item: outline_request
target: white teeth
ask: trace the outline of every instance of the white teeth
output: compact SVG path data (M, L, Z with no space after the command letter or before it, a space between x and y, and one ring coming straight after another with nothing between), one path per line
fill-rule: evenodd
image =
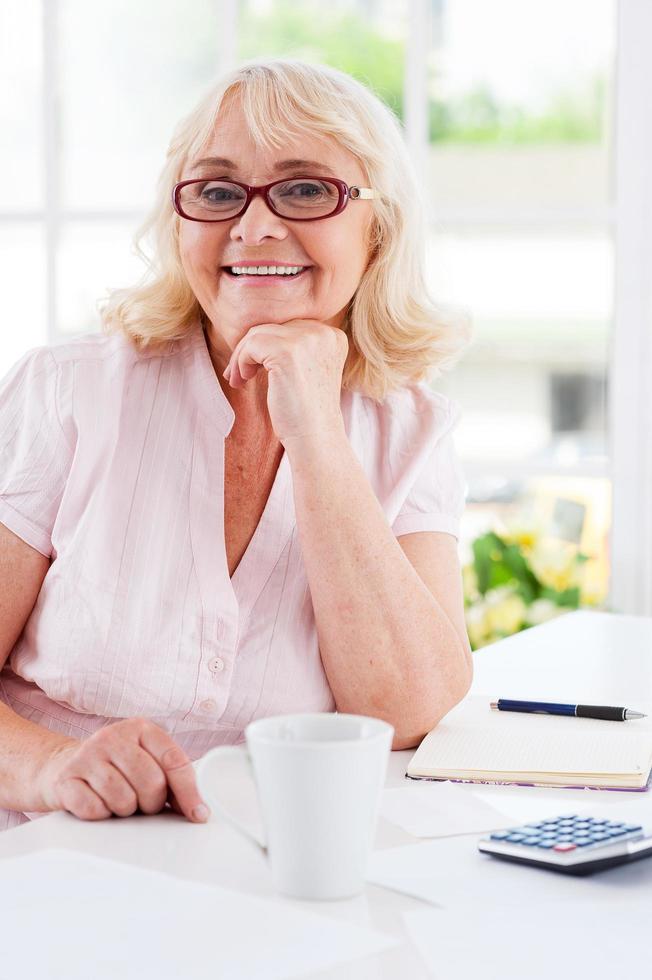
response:
M246 274L253 275L290 275L297 274L305 268L301 266L290 267L276 266L261 266L253 267L235 266L230 268L233 274L238 275Z

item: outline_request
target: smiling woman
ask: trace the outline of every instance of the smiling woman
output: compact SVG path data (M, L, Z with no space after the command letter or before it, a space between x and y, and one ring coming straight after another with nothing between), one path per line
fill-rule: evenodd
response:
M216 744L242 742L245 726L256 717L299 711L342 711L381 717L395 726L394 748L414 746L467 691L472 673L456 547L465 489L450 435L459 413L456 405L430 389L424 379L453 362L466 338L466 324L444 317L425 293L418 195L397 122L387 108L358 82L332 69L285 60L247 64L219 82L175 131L160 179L157 203L141 232L154 234L148 281L112 293L103 310L105 332L26 352L0 385L0 556L0 667L0 817L7 826L51 809L65 809L86 820L158 811L167 804L193 819L199 798L191 762Z
M330 218L304 228L309 242L329 257L319 272L318 292L325 292L334 263L344 276L353 227L364 230L364 264L350 269L349 286L336 293L342 304L335 311L329 301L327 319L341 312L350 345L343 376L343 389L352 387L375 399L451 367L469 338L469 326L462 314L439 307L427 293L423 275L424 251L423 206L398 120L386 106L358 81L332 68L309 66L290 59L248 63L223 77L176 128L159 181L156 203L136 235L136 243L149 241L154 257L150 261L137 243L137 249L149 267L148 281L141 286L114 290L101 308L106 329L124 331L140 346L180 338L198 316L205 325L210 314L182 271L182 237L216 251L216 240L230 231L224 224L195 225L178 219L171 191L186 180L210 177L215 198L215 182L238 181L243 199L246 185L305 175L338 178L352 188L357 185L373 190L373 206L340 191L341 219L337 223ZM254 253L243 246L238 253L231 237L229 259L275 259L277 265L309 260L303 248L288 256L288 244ZM249 202L249 212L264 208L261 195ZM266 212L275 201L268 196Z

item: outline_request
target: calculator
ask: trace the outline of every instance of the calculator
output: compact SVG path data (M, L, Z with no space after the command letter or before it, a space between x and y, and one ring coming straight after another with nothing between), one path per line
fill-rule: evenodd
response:
M652 837L646 836L642 826L632 823L575 815L562 816L496 832L478 842L478 848L483 853L507 860L574 875L585 875L624 863L652 856Z

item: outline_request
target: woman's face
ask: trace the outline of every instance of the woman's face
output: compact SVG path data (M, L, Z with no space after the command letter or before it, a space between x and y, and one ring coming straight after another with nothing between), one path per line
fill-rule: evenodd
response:
M282 323L295 319L315 319L334 326L342 326L348 304L359 283L367 263L366 231L372 215L371 202L364 200L349 201L343 213L318 221L291 221L272 214L261 196L254 197L244 215L212 224L180 219L179 241L182 264L190 286L212 324L211 340L218 353L227 357L250 327L263 323ZM248 132L240 106L235 101L219 116L215 135L201 152L201 158L213 156L227 159L235 165L231 168L219 163L195 171L190 160L184 180L195 176L232 179L254 185L296 175L335 176L350 185L368 186L363 170L354 157L331 139L307 135L300 140L288 140L281 150L256 147ZM289 265L307 267L296 278L285 275L232 275L228 267Z

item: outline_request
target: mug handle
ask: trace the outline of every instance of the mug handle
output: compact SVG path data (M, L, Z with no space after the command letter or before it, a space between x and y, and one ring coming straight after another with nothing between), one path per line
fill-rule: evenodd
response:
M203 771L220 755L222 759L231 758L240 760L239 765L245 764L250 781L254 782L251 765L251 759L246 745L235 746L216 746L194 763L196 778L199 787ZM205 788L200 787L201 792L205 799L208 795L208 801L213 810L234 828L259 848L266 857L267 854L267 844L231 814L218 798L215 791L207 793Z

